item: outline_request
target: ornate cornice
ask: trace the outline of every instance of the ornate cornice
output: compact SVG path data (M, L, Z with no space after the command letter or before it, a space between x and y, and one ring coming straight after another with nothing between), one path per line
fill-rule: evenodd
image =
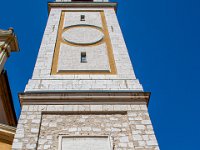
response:
M9 28L8 30L4 30L0 29L0 44L1 50L6 50L9 54L9 51L19 51L19 47L17 38L14 32L13 28Z
M8 30L4 30L0 29L0 37L3 36L8 36L12 34L14 32L10 29Z

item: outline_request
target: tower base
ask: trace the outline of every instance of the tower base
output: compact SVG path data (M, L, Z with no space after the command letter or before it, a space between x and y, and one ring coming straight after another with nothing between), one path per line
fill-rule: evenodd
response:
M86 150L90 149L101 150L135 150L158 150L159 148L148 113L147 104L149 97L149 93L103 93L99 94L97 93L56 93L58 94L48 93L44 94L38 93L27 93L23 94L20 94L20 99L24 103L18 125L13 146L13 150L32 149L64 150L66 146L71 150ZM38 99L41 104L37 105L34 104ZM78 101L77 95L81 95L82 94L82 98L80 96ZM41 98L46 97L46 100ZM91 104L91 100L94 102Z

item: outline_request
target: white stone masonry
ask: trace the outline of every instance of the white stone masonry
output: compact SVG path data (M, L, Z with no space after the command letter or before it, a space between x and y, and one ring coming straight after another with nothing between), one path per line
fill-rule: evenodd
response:
M151 122L149 116L146 105L27 105L23 106L14 141L12 148L14 150L26 150L30 149L35 150L35 149L42 150L58 150L59 142L59 135L72 136L86 136L90 137L95 136L110 136L112 140L110 141L113 146L113 150L159 150L158 144L155 136Z
M56 89L61 91L68 90L105 90L103 91L112 90L135 91L143 91L142 86L136 78L133 69L123 37L117 18L115 12L114 8L79 8L52 8L49 17L41 45L38 55L37 61L35 66L33 74L32 79L30 79L26 87L25 92L38 91L52 91ZM79 74L57 75L51 75L52 64L57 36L61 13L64 10L73 10L78 11L84 10L84 13L87 9L89 11L93 10L97 11L100 10L104 12L108 30L112 46L115 64L116 66L117 74L111 74L113 75L106 74L102 74L96 75L88 73L89 74ZM104 61L100 61L106 70L109 68L103 63L107 63L105 58ZM66 59L63 63L67 63ZM96 56L100 59L101 57Z

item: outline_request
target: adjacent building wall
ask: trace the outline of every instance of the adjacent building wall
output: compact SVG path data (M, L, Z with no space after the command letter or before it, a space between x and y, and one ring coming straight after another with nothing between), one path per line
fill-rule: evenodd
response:
M13 145L7 144L5 143L0 141L0 149L3 150L11 150L12 146Z

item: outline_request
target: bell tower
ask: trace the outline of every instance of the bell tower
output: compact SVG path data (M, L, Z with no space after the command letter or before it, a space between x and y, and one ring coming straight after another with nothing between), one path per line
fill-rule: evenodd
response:
M83 1L73 0L56 0L56 2L48 3L49 13L49 17L35 66L32 78L29 80L24 92L19 94L22 110L17 129L13 145L13 149L17 150L22 149L77 150L104 150L131 149L129 150L159 149L157 142L149 116L147 107L150 95L148 92L144 92L142 86L137 78L136 78L116 15L117 3L109 2L106 0L87 0Z

